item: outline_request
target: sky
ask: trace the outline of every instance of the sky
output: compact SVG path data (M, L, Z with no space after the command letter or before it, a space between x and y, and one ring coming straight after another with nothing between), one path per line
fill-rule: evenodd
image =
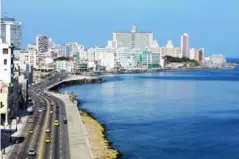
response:
M238 45L239 41L239 0L114 0L37 0L2 0L2 13L7 12L9 17L14 17L23 23L23 46L26 47L28 43L35 43L36 35L41 34L49 36L57 43L62 44L66 42L75 41L80 43L87 47L94 46L106 46L108 40L112 40L112 32L123 31L129 31L132 25L136 25L138 31L146 31L153 32L154 37L158 42L160 46L165 46L168 40L172 40L174 45L180 47L180 35L185 32L190 35L190 48L205 48L205 55L216 54L222 53L227 57L239 57L239 49Z

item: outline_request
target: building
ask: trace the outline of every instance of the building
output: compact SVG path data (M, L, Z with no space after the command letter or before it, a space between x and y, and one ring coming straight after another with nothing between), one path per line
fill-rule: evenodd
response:
M182 57L190 58L189 57L189 35L187 33L183 33L183 35L181 37L181 45Z
M189 55L189 59L194 60L196 59L196 49L194 48L190 48Z
M18 21L15 20L15 18L10 18L5 14L6 15L2 18L1 19L1 31L2 41L5 42L12 43L16 51L21 49L22 41L22 23Z
M195 60L196 60L200 63L204 62L203 61L204 55L204 49L202 48L197 50L196 51L196 56Z
M143 68L159 68L161 67L160 64L161 57L160 54L156 53L149 52L145 50L141 52L140 53L138 57L139 58L138 61L138 65Z
M38 35L36 38L36 42L37 50L38 52L43 53L48 52L49 47L50 49L49 44L49 38L46 36L42 35Z
M14 46L7 43L2 43L2 41L0 41L0 76L0 107L1 121L1 125L5 125L8 126L10 121L10 116L14 116L17 115L19 107L20 99L21 95L20 94L20 89L18 81L18 79L14 77L14 63L13 61L14 57L13 50Z
M151 32L136 32L136 27L134 26L132 26L132 28L130 32L114 32L113 34L113 38L112 42L108 42L108 47L119 48L125 47L128 48L140 48L142 49L149 48L156 45L155 43L156 43L154 39L153 38L153 33Z
M219 55L213 54L215 55L211 55L209 58L212 63L218 65L224 64L226 61L223 55L221 54L217 54Z

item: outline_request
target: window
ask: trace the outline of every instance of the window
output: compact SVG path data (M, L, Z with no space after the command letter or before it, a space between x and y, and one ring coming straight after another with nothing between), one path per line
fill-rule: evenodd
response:
M3 49L3 54L8 54L8 49L6 48Z
M4 59L4 65L7 65L7 59Z

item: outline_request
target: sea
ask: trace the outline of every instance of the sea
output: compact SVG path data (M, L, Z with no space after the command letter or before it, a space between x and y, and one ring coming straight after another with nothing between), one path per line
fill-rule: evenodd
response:
M79 106L91 112L96 118L99 121L107 127L107 137L113 143L113 147L122 152L125 159L239 159L239 68L232 70L208 70L173 72L167 72L136 74L112 75L104 76L105 82L101 83L93 84L76 85L61 89L62 92L75 92L78 97L82 102Z

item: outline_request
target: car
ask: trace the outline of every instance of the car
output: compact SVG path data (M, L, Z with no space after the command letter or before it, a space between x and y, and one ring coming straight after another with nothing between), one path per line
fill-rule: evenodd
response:
M40 116L36 115L35 114L34 118L38 118Z
M66 118L63 120L64 124L67 124L67 119Z
M30 149L28 152L28 155L31 156L35 156L36 154L35 150L34 149Z
M46 111L48 109L45 107L44 106L43 111Z
M38 111L41 112L42 112L42 109L40 107Z
M59 105L56 105L56 108L59 108Z
M54 126L59 126L59 124L58 120L55 120L54 122Z
M46 133L50 133L51 131L52 130L48 129L47 128Z
M31 128L29 131L29 134L33 134L33 130Z
M29 123L33 123L33 119L29 119L28 123L29 121Z
M46 137L45 140L46 143L50 143L51 141L50 137Z
M51 109L50 113L52 114L53 112Z

